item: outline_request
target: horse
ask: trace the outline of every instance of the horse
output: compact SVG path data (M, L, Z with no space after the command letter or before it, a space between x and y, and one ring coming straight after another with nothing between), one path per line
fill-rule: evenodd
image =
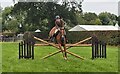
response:
M53 27L49 33L49 38L52 34L54 36L60 49L63 54L64 59L67 60L66 46L66 42L65 33L65 29L64 28L60 28L60 30L58 30L56 34L54 34L56 29L57 29L56 25L55 27ZM63 21L58 22L61 23L62 26L64 23Z

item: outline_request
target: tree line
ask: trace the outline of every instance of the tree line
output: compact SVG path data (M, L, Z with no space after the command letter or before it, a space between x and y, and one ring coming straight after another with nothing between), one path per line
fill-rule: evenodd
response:
M19 2L12 7L7 7L3 10L2 11L2 30L3 32L7 30L8 31L19 33L20 32L31 31L35 31L36 29L40 29L42 31L50 31L50 30L55 24L54 25L54 20L56 15L60 15L65 22L65 28L68 29L69 29L79 24L90 25L116 25L114 24L118 23L120 27L120 22L117 21L120 21L120 16L116 16L115 14L112 14L108 12L103 12L98 15L95 13L88 12L84 13L83 14L82 7L82 2L79 3L73 2L70 3L64 2L61 4L59 4L55 2ZM69 5L71 4L72 6Z

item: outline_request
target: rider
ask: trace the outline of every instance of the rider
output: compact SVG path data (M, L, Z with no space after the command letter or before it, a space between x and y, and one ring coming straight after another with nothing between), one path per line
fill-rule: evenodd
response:
M54 38L56 35L60 30L60 29L64 29L64 24L63 18L62 20L58 14L55 18L55 27L52 28L56 28L53 35L50 37L51 41L54 41ZM66 38L66 34L65 30L64 30L65 34L65 38ZM62 22L62 23L61 24L61 22Z
M55 30L55 34L59 31L61 30L59 29L64 29L64 23L63 18L62 20L58 14L55 19L55 27L58 29ZM61 22L62 22L62 23L61 24Z

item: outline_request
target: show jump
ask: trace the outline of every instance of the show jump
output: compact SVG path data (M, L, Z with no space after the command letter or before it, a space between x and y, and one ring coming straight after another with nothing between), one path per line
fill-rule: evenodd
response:
M77 58L84 60L86 58L83 58L83 57L67 50L72 47L91 47L92 51L92 59L97 58L106 58L106 43L102 42L97 39L97 37L92 36L94 37L89 37L83 40L76 42L78 43L70 44L66 44L66 50L67 48L66 53L76 57ZM41 58L44 59L45 59L57 54L61 52L62 52L59 47L58 44L48 42L44 40L37 37L33 37L34 39L43 43L44 44L35 44L34 41L21 41L19 44L19 59L24 58L30 58L34 59L34 47L37 46L52 46L60 50L57 50L59 51L54 52L43 57ZM91 41L90 44L81 44L87 41Z

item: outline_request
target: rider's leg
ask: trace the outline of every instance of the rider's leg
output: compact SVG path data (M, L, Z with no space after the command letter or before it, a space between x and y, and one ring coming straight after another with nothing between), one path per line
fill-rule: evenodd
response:
M54 33L54 32L56 29L56 27L54 27L50 30L49 35L50 42L52 40Z
M55 38L59 32L59 28L55 30L54 34L50 36L50 40L53 42Z

